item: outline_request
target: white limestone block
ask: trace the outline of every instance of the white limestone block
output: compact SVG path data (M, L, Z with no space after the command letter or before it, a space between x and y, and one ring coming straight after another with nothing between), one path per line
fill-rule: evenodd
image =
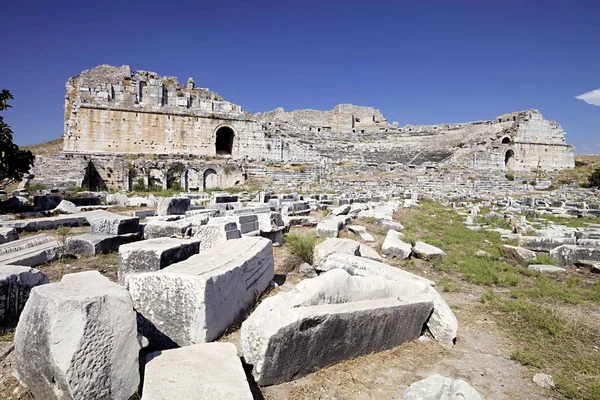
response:
M266 289L274 276L274 265L271 240L258 237L250 237L225 242L217 246L193 256L184 261L173 264L159 271L127 275L125 280L136 310L141 316L140 331L154 346L163 347L184 346L213 340L232 324L244 310L254 302L256 296Z
M149 354L145 367L143 393L142 400L203 399L253 400L253 397L241 362L238 357L235 345L230 343L204 343Z
M442 250L436 247L420 241L417 241L413 247L412 251L415 257L428 261L437 260L441 260L446 253Z
M36 399L69 399L102 398L127 399L137 391L139 382L139 372L138 355L140 348L138 341L136 317L130 297L125 289L109 280L96 271L65 275L61 282L38 286L34 288L24 309L15 333L15 372L22 385L32 392Z
M412 247L410 243L406 243L400 239L404 236L400 232L390 229L387 233L386 237L382 246L382 251L385 255L403 260L407 258L411 255L412 251Z
M259 385L268 385L289 381L303 376L317 369L351 358L388 349L419 337L433 306L430 295L400 293L397 285L378 277L354 277L340 269L335 269L318 277L302 281L291 292L283 292L264 300L242 325L241 334L242 347L245 360L253 366L253 375Z

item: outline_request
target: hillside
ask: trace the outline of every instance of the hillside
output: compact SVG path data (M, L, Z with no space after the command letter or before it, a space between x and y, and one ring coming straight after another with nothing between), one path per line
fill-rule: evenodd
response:
M59 154L62 150L63 145L63 141L62 137L60 138L54 139L44 143L28 146L20 146L21 149L25 150L29 150L35 155Z

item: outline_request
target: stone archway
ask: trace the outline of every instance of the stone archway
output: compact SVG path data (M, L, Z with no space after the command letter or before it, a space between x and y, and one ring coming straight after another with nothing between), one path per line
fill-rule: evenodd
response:
M508 149L505 153L504 159L505 163L505 166L507 170L512 171L516 168L516 161L515 154L514 150L510 149Z
M510 144L511 142L511 138L507 136L508 137L504 137L501 142L503 144Z
M209 189L213 189L219 187L218 181L218 177L217 173L214 169L210 168L206 170L205 170L203 174L203 190L205 191Z
M235 135L233 129L227 126L223 126L216 130L216 134L215 147L216 155L232 155L233 143Z

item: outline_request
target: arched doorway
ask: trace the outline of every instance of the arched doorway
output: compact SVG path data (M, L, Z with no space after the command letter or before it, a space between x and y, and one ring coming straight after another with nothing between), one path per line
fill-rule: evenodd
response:
M505 167L509 170L511 171L515 169L516 165L515 153L514 150L510 149L506 151L505 156Z
M218 178L217 174L215 170L211 168L208 169L203 172L203 187L204 191L218 187Z
M510 144L511 142L511 141L510 137L504 137L502 140L502 144Z
M216 155L231 155L233 146L234 135L234 131L229 127L223 126L216 131L216 139L215 143L216 149Z

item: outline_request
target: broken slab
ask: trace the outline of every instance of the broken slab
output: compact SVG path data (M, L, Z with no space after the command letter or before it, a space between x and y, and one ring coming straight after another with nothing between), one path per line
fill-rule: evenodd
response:
M157 271L165 268L175 263L185 260L194 255L199 253L200 244L200 240L168 238L158 238L122 245L119 249L119 258L118 277L119 283L124 284L126 275L134 273Z
M19 239L18 233L17 232L15 228L0 228L0 244L2 244L14 241Z
M43 230L54 230L61 226L70 227L76 227L85 225L87 222L87 213L80 213L75 215L60 215L51 217L17 220L1 222L0 227L7 228L15 228L19 232L35 232Z
M90 233L106 234L111 235L120 235L134 233L139 233L139 218L135 217L130 217L104 211L95 211L92 215L87 218L88 222L90 225Z
M0 265L0 326L17 321L29 297L32 288L49 282L47 275L40 271L29 267L14 265Z
M204 343L180 348L155 352L148 355L145 368L142 400L199 399L213 399L252 400L253 398L242 364L237 355L237 349L233 343Z
M88 271L64 276L60 282L37 286L32 290L15 332L15 373L21 384L29 390L36 399L66 399L103 398L128 399L137 391L139 382L139 370L138 355L140 348L138 338L135 314L131 300L126 290L121 286L111 282L96 271Z
M318 223L316 229L316 233L317 237L328 237L333 238L338 237L340 231L344 225L343 221L337 218L328 218Z
M562 245L550 251L550 257L557 262L559 266L571 266L575 264L580 264L584 261L596 262L600 262L600 248L586 247L571 245Z
M518 243L520 247L533 251L540 252L549 252L553 249L562 245L569 244L576 245L576 238L572 237L562 237L540 236L521 236Z
M231 240L238 239L242 237L237 225L235 222L222 222L224 223L199 226L197 229L194 238L200 240L200 251L204 251L216 246L218 244Z
M62 248L62 244L56 240L51 236L44 234L41 234L26 238L14 241L0 245L0 265L6 264L33 267L50 262L58 257L58 254Z
M533 264L528 266L528 270L537 271L543 273L559 273L566 272L566 269L558 267L551 265L535 264Z
M475 389L474 389L466 382L462 380L444 377L438 374L434 374L427 378L412 384L405 390L403 400L438 400L445 399L478 400L482 400L482 398Z
M406 259L411 255L412 251L412 245L401 240L403 234L392 229L390 229L387 233L386 237L382 246L382 253L388 256L402 260Z
M355 277L340 269L335 269L318 277L300 282L291 292L282 292L264 300L242 324L241 333L242 350L246 362L253 365L253 374L258 385L270 385L297 379L314 371L357 356L385 350L418 338L433 308L432 298L424 294L404 294L399 292L397 282L391 283L380 277Z
M403 285L409 284L413 293L425 293L433 297L434 305L434 309L432 314L427 323L427 327L437 341L445 345L453 345L456 338L458 327L458 321L448 305L434 287L436 283L411 273L373 260L341 253L333 253L326 258L317 268L321 271L328 271L337 268L343 269L353 276L378 276Z
M62 200L52 211L52 213L59 214L76 214L82 211L73 203L69 201L66 200Z
M412 248L413 255L417 258L422 259L426 261L435 261L433 260L441 261L446 254L444 251L436 247L420 241L417 241Z
M513 246L507 245L502 245L500 249L502 253L509 257L513 258L520 262L526 262L534 260L538 257L536 255L533 251L520 247Z
M156 214L159 216L172 215L184 215L186 211L188 211L191 203L191 199L187 197L172 197L168 198L164 198L160 199L157 206L157 210Z
M307 216L286 216L288 217L284 217L284 222L287 222L287 225L292 226L298 225L299 226L309 226L307 227L315 226L319 223L318 222L315 217Z
M383 259L377 252L376 250L369 246L362 244L361 243L359 251L361 257L377 261L382 261Z
M266 289L274 276L274 266L272 244L267 238L251 237L224 242L218 246L202 252L183 261L154 272L131 274L126 277L125 281L132 298L135 309L140 315L139 331L157 348L163 348L188 345L212 341L236 321L243 311L253 303L258 295Z
M349 239L329 238L324 241L316 245L313 252L313 259L316 267L329 255L335 253L341 253L360 256L360 243Z
M359 236L363 241L368 242L374 242L375 240L373 236L367 232L366 228L362 226L356 225L348 225L348 230L353 233Z
M343 204L345 205L341 205L338 207L334 208L331 212L332 215L337 216L342 215L346 215L350 212L351 208L352 207L348 204Z
M121 245L127 244L141 240L141 233L133 233L121 235L104 234L96 233L90 233L75 236L71 236L66 239L66 253L76 255L83 255L92 257L101 254L106 254L118 250Z

